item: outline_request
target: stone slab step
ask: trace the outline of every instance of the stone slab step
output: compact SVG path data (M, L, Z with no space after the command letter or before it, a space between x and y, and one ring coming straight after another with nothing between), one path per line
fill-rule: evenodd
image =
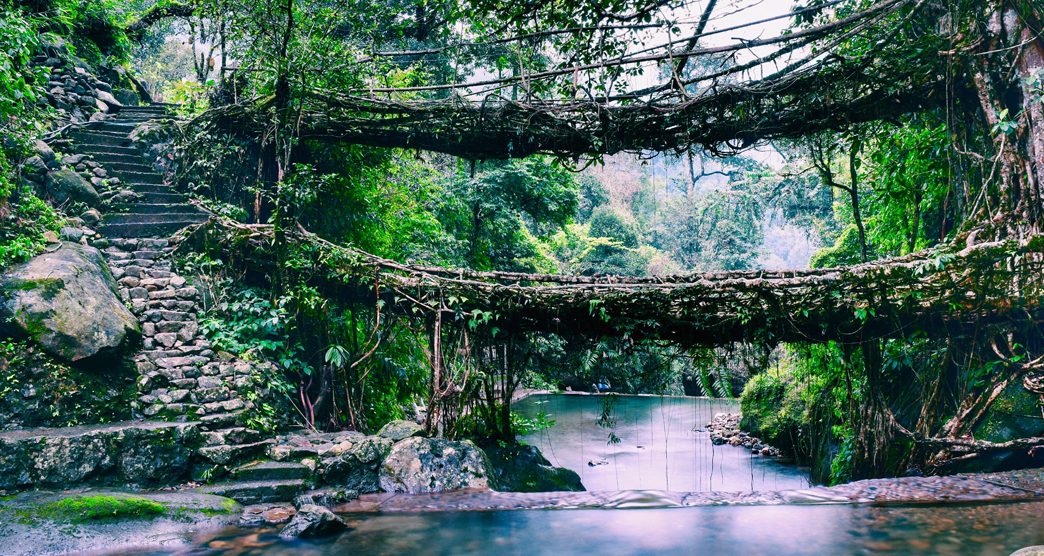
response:
M134 204L116 205L114 209L127 213L150 214L201 214L199 208L194 205L186 203L132 203Z
M218 430L210 431L206 431L202 433L205 445L212 446L227 444L245 444L259 441L261 438L261 433L256 430L245 427L231 427ZM262 478L254 478L259 481Z
M164 184L144 183L124 182L125 186L139 193L156 193L177 194L178 192L173 186Z
M132 144L126 135L111 135L99 132L90 134L83 132L76 132L71 135L76 144L82 147L92 147L103 148L109 146L128 147Z
M199 420L200 428L204 430L217 430L223 428L232 426L239 422L240 418L245 412L245 410L239 410L225 413L218 413L202 416Z
M143 224L139 223L105 224L99 227L98 231L105 236L117 238L168 238L185 227L200 223L197 221L184 221L182 222L171 222L158 224L152 223Z
M125 164L140 165L152 170L151 166L144 165L144 160L140 154L136 153L132 154L112 153L93 153L83 152L83 154L89 155L91 159L107 168L111 165Z
M74 143L73 146L75 151L80 153L92 155L97 161L99 156L111 156L115 157L119 156L134 157L138 160L142 159L141 151L136 147L131 146L91 145L80 143Z
M251 482L239 481L228 482L205 486L200 488L201 493L214 494L231 498L244 505L264 503L290 501L296 496L310 488L305 480L272 481L255 481Z
M129 134L138 124L138 122L130 121L109 120L95 124L95 125L89 129L96 131L105 131L124 134Z
M84 137L91 138L101 137L112 138L127 138L129 134L124 132L100 130L94 129L87 129L76 132Z
M228 445L208 446L200 448L198 452L201 457L212 463L220 465L232 465L255 458L263 454L267 446L274 444L274 440L270 439L252 443Z
M117 170L113 172L122 180L129 183L136 183L162 185L164 182L162 175L150 169L149 171L140 172L136 171L121 171Z
M152 104L134 105L125 106L117 113L122 114L129 113L146 112L167 113L167 112L179 105L168 103L150 103Z
M233 470L232 475L236 480L249 481L282 481L300 479L309 479L312 475L312 470L308 466L298 463L290 462L258 461L244 465Z
M191 444L199 440L197 423L180 423L160 421L127 421L118 423L57 428L34 428L0 432L0 459L3 463L3 471L0 475L0 489L22 488L65 487L72 484L117 482L143 485L168 483L182 480L187 476ZM123 457L130 454L148 454L148 457Z
M179 193L171 193L151 192L145 191L140 193L139 201L143 203L154 204L160 203L169 204L188 204L188 198L186 195Z
M210 217L206 214L201 212L196 212L192 213L111 213L104 215L103 224L125 224L132 223L155 224L162 224L174 222L183 222L196 223L204 221Z
M145 164L143 159L140 156L135 159L125 156L121 156L118 160L110 159L103 162L99 160L110 172L129 173L150 173L159 174L152 166Z

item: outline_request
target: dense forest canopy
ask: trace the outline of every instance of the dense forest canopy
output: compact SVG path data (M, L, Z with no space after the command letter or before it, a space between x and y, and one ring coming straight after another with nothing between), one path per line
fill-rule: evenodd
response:
M210 286L215 302L205 324L220 348L279 362L271 383L313 428L372 427L424 398L431 427L446 434L513 436L510 397L520 385L587 388L606 380L623 390L734 395L746 382L750 400L768 396L799 420L778 422L824 481L899 472L907 468L944 469L988 452L1040 444L1039 438L1003 439L983 432L992 404L1013 385L1036 401L1040 394L1041 185L1044 181L1044 10L1034 0L814 0L795 2L596 0L591 2L222 0L143 3L45 0L6 3L3 42L13 60L0 67L0 110L10 142L5 167L21 160L25 144L54 126L34 100L45 95L30 63L35 48L62 35L92 64L137 75L155 98L177 103L181 120L146 132L163 151L172 179L220 217L197 232L183 264ZM12 181L4 184L12 220L31 225L4 231L2 261L23 260L43 247L37 237L61 217ZM770 246L797 271L764 273ZM816 254L781 255L799 236Z

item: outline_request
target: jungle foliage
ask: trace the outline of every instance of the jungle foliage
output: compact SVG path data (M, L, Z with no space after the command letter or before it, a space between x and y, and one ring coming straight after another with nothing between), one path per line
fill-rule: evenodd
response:
M752 345L731 346L734 335L668 343L649 331L664 322L617 319L595 298L584 309L585 326L524 329L504 317L513 309L481 305L491 275L498 284L538 282L532 274L649 279L675 273L756 271L769 264L769 245L805 243L816 255L772 253L797 266L824 268L874 262L885 277L909 255L988 297L1007 276L991 266L977 285L951 266L959 250L1030 242L1042 226L1044 118L1040 5L1026 0L957 1L805 2L775 19L786 24L780 35L725 42L707 25L720 15L712 1L698 14L661 0L522 3L493 0L366 0L334 4L312 0L203 0L142 5L105 0L42 0L4 5L0 43L12 57L0 65L0 108L6 140L0 191L7 200L0 263L23 259L39 249L42 231L56 226L57 216L18 189L14 168L37 129L39 86L29 62L43 33L67 37L79 55L99 64L135 63L158 94L182 104L183 122L165 132L175 182L234 224L243 245L205 245L182 262L211 292L205 329L219 348L275 364L268 382L279 402L256 404L265 423L294 414L309 427L374 429L389 419L413 413L440 434L512 438L511 397L524 386L588 389L604 383L621 392L736 394L745 383L746 424L811 463L820 481L950 469L1005 447L994 440L976 444L999 393L1016 384L1039 398L1040 335L1032 316L939 338L877 318L890 307L854 306L842 337L821 331L782 346L773 334L741 336ZM419 281L396 288L373 275L351 276L360 252L411 267ZM855 298L790 315L797 330ZM772 310L721 318L754 329ZM760 144L782 162L749 151ZM947 296L954 314L968 306ZM236 261L245 250L259 260Z

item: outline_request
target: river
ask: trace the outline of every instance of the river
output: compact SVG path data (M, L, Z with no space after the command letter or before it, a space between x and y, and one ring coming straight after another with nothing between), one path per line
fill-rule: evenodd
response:
M739 403L734 400L673 396L603 396L541 394L528 397L516 404L516 411L531 418L542 412L555 422L554 426L521 439L537 446L552 464L576 471L587 489L597 491L623 490L708 491L730 491L790 490L809 486L807 470L780 463L774 459L753 455L747 448L712 444L706 427L716 413L739 413ZM609 418L616 423L610 427L598 422L607 404L611 407ZM610 432L619 440L610 443Z
M597 495L577 494L575 500L588 500L592 496L607 503L596 508L579 504L576 509L459 510L463 508L570 507L569 494L514 495L483 494L437 495L425 497L385 496L384 511L342 514L352 529L338 537L312 542L279 540L276 530L245 530L234 527L197 536L186 554L324 555L434 555L495 554L499 555L732 554L914 554L1006 555L1022 547L1044 544L1044 502L891 505L845 504L842 499L810 499L827 503L758 503L759 492L808 488L807 472L767 457L753 456L745 448L712 445L704 428L716 413L738 411L735 401L680 397L620 396L600 424L606 396L535 395L516 404L519 412L530 417L543 413L556 424L522 439L539 446L552 463L576 470L590 491L607 491ZM659 491L696 492L729 491L749 494L693 507L675 507L679 495ZM168 553L148 550L134 554Z

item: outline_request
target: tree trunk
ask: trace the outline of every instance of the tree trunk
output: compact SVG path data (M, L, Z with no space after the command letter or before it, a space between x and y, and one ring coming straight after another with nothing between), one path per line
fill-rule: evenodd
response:
M1026 2L1021 12L1011 0L996 0L984 29L985 36L972 63L972 78L984 119L990 129L995 153L992 182L985 184L991 197L998 202L992 206L983 206L976 216L980 221L993 223L987 230L987 237L1020 237L1043 229L1040 185L1044 179L1044 108L1040 103L1040 83L1044 75L1044 42L1033 31L1026 17L1039 21L1041 14L1030 12L1032 3ZM972 234L968 242L981 239Z

